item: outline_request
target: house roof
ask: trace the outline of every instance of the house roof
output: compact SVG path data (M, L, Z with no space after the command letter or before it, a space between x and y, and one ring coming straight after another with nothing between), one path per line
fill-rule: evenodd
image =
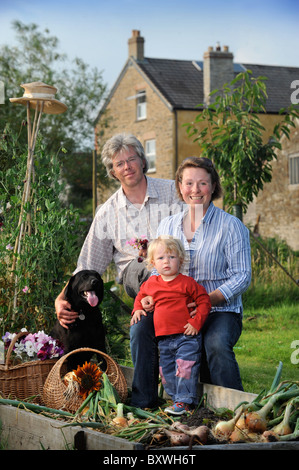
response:
M174 108L183 109L193 109L198 105L204 102L203 83L203 61L198 61L176 60L146 58L142 61L138 62L138 66L142 70L165 97ZM240 71L251 70L253 78L261 76L267 77L266 88L268 97L266 105L266 109L268 113L278 113L282 107L287 107L291 105L290 97L292 92L291 83L299 77L299 68L293 67L271 66L267 65L245 64L234 63L234 72L236 76Z
M145 58L141 61L135 59L131 56L127 61L100 111L96 121L97 121L109 102L120 82L128 67L133 65L160 95L166 102L169 107L173 109L183 109L190 110L194 109L204 102L203 79L203 61L181 60L150 58ZM268 98L266 104L266 109L267 113L277 114L281 108L291 106L290 98L292 93L291 84L294 80L298 80L299 74L299 67L290 67L237 63L233 63L235 76L241 71L252 70L252 76L256 78L260 76L267 77L266 86Z

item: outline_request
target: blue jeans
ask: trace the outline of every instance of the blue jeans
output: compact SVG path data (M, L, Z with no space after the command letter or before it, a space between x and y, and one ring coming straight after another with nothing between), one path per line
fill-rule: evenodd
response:
M140 321L130 327L131 354L134 367L134 373L132 385L132 392L131 405L142 408L153 407L158 403L158 384L159 372L158 368L159 360L157 342L155 336L153 321L153 313L148 313L147 316L142 316Z
M239 314L232 312L211 312L208 317L202 329L203 345L203 354L201 370L200 374L201 382L209 383L243 391L243 388L238 365L233 349L241 334L242 328L242 320Z
M239 390L243 390L239 369L233 350L233 347L237 342L242 330L242 322L239 314L228 312L211 312L201 332L203 344L203 351L202 362L203 364L205 355L207 367L201 366L200 375L201 382L209 383ZM142 316L139 322L130 327L131 351L134 368L134 374L132 388L132 398L131 402L133 406L142 407L152 407L157 403L158 397L158 350L154 332L153 321L153 313L146 316Z
M200 333L194 336L179 334L166 336L158 341L158 346L160 354L160 366L159 368L163 386L168 395L172 398L173 402L180 402L190 404L198 404L197 390L202 346L201 335Z

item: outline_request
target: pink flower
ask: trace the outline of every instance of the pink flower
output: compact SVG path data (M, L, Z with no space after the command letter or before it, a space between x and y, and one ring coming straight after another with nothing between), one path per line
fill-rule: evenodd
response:
M27 287L26 285L22 290L24 293L28 293L27 292L29 289L28 285Z

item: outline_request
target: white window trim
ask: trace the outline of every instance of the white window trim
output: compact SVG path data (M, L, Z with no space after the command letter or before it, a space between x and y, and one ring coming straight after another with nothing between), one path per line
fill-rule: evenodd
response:
M154 157L154 166L153 168L149 168L147 173L152 173L156 172L156 156L157 158L156 151L156 139L147 139L145 142L145 154L148 161L149 161L149 157ZM153 141L155 144L155 152L153 153L149 153L147 150L147 143Z
M143 91L140 91L136 96L136 120L138 121L145 120L147 117L147 108L146 93L143 89ZM142 102L141 103L139 102L140 98L144 98L146 99ZM141 115L138 114L140 114L139 111L141 111Z
M299 152L289 155L288 163L289 167L289 186L293 188L296 187L298 187L299 183ZM293 159L298 159L297 166L297 173L298 171L297 177L297 181L295 182L291 182L291 176L292 178L291 169L291 160L295 160Z

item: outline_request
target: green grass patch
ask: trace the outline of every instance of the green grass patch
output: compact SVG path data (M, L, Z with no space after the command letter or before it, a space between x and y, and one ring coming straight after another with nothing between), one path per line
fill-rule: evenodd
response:
M234 349L235 353L240 369L244 390L253 393L258 393L264 388L268 388L271 384L277 368L279 361L283 362L282 380L299 380L299 364L293 364L291 360L291 356L294 351L291 345L294 340L299 340L298 304L283 304L266 308L259 308L255 309L252 307L245 311L243 322L243 331L239 340Z

